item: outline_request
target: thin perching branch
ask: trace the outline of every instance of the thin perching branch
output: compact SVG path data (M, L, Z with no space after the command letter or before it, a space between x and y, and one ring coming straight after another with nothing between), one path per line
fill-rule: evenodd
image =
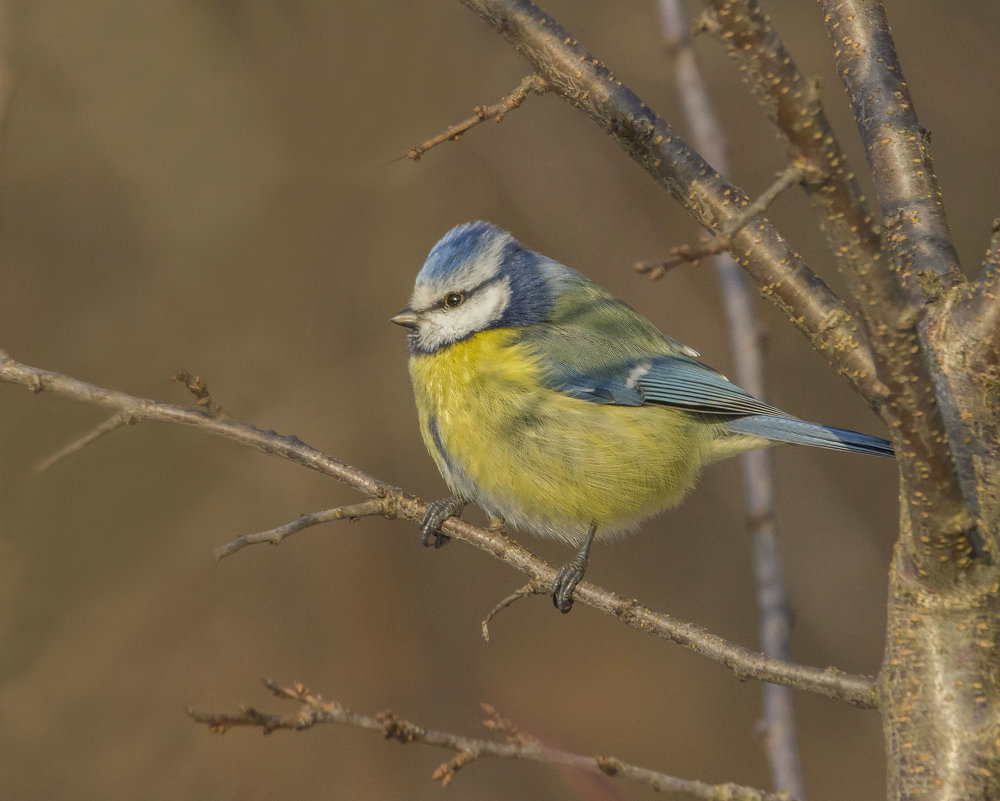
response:
M125 413L137 419L179 424L239 443L313 469L338 480L372 498L383 500L386 517L422 521L428 505L422 500L326 454L294 437L263 430L232 418L214 418L203 411L140 398L96 386L59 374L19 363L0 350L0 383L9 383ZM588 582L581 582L575 590L575 600L613 617L634 628L685 646L732 671L742 679L754 679L792 686L846 702L857 707L870 708L877 705L877 687L872 677L844 673L834 668L823 669L781 661L730 642L694 624L683 622ZM453 517L444 522L441 532L474 546L529 576L532 580L551 586L557 570L496 530L484 529Z
M747 512L747 522L753 543L761 649L768 655L786 660L790 657L791 618L781 567L774 510L774 487L769 450L756 450L741 456ZM695 147L723 176L729 171L725 140L697 62L682 0L659 0L658 5L668 51L673 56L675 79ZM731 257L722 254L714 259L727 319L737 382L758 398L765 399L765 386L762 342L755 314L754 299L747 277ZM764 686L765 745L774 786L800 798L806 797L798 746L791 689L768 684ZM794 163L757 201L763 210L773 198L802 178L803 170Z
M286 715L274 715L245 705L236 713L203 713L189 707L186 711L195 722L206 724L211 732L223 733L234 727L256 727L266 734L279 730L301 731L323 724L341 724L380 732L385 739L405 744L418 742L456 752L456 756L439 766L431 777L447 787L459 770L477 760L485 758L516 759L539 762L637 782L660 792L679 794L708 801L795 801L786 794L775 794L733 783L714 785L679 778L626 763L615 757L592 757L545 745L535 738L520 732L512 722L500 715L491 704L482 704L485 727L504 736L504 741L470 737L424 727L401 718L391 711L370 715L353 712L336 701L329 701L297 682L290 687L281 686L271 679L265 679L264 684L277 698L298 703L298 709Z

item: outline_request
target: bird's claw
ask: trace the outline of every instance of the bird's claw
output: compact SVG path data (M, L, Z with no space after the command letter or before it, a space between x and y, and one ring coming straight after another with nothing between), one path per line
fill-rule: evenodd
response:
M426 547L433 547L438 548L448 543L451 538L439 530L448 517L461 515L465 505L463 501L455 495L444 499L439 499L428 504L425 514L420 527L422 544Z
M552 597L554 606L562 613L568 613L573 605L573 594L577 585L583 577L584 571L575 559L559 569L553 584Z
M588 566L590 549L596 534L597 526L596 522L592 522L580 549L571 561L558 570L554 581L552 592L553 603L558 610L564 614L569 612L573 605L573 595L577 586L584 576Z

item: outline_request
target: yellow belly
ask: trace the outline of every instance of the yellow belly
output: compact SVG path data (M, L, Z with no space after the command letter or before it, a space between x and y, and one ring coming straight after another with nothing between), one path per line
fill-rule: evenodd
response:
M711 460L712 438L694 416L668 407L632 407L605 405L577 399L544 388L539 381L540 367L530 350L507 328L480 333L433 354L412 356L410 364L423 440L453 492L517 527L579 544L592 521L597 523L599 535L620 531L678 502L693 484L702 465Z

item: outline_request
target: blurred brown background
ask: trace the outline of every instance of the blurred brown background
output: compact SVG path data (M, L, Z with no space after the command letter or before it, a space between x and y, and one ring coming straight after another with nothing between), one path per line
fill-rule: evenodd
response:
M406 369L405 333L391 325L430 246L453 224L482 217L506 226L529 245L588 273L725 371L731 364L713 273L708 267L679 269L652 286L630 268L700 234L668 197L595 126L555 97L530 97L524 108L412 163L375 166L511 90L529 69L498 36L459 3L27 0L11 4L7 33L15 87L0 151L0 345L20 360L140 395L189 404L187 392L167 379L180 366L202 375L231 414L291 434L429 499L445 489L419 439ZM528 731L581 753L605 753L690 778L770 785L759 735L760 688L676 647L650 639L582 607L564 618L541 597L519 603L495 621L489 645L480 639L480 619L523 578L461 543L433 553L420 547L414 525L375 519L308 530L276 548L255 547L215 565L211 546L359 496L309 471L183 429L146 424L116 433L37 478L31 465L105 417L100 410L0 386L0 795L6 798L285 799L307 797L382 799L647 798L651 791L529 764L477 763L443 792L428 776L449 754L423 746L401 747L369 732L335 727L265 738L249 729L214 737L184 717L184 704L221 712L248 701L281 712L258 678L297 679L361 712L390 708L427 726L479 735L479 700L491 701ZM896 516L894 469L888 461L784 447L775 453L783 550L795 620L794 657L806 663L873 673L880 662L887 566ZM961 255L975 270L997 213L1000 7L988 0L952 4L896 0L888 5L906 73L933 146ZM737 462L712 467L685 506L648 524L642 535L596 551L590 579L742 643L756 643L756 616ZM586 3L552 0L544 6L669 120L683 130L652 2ZM884 781L878 716L800 693L798 709L807 786L813 799L878 797ZM773 401L799 416L877 433L880 423L798 335L762 300ZM734 180L757 194L783 166L784 151L718 46L705 39L698 48L731 139ZM828 107L860 173L864 167L815 4L786 0L767 4L805 72L823 77ZM840 288L801 193L778 201L772 215L817 270ZM553 563L566 561L566 548L523 538Z

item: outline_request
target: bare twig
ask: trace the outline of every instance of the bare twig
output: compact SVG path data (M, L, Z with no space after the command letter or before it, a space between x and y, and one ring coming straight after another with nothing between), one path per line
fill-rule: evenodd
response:
M718 239L701 238L699 245L683 244L669 248L668 252L672 258L657 262L649 261L639 261L633 266L636 272L646 275L652 280L659 280L669 271L679 266L685 265L696 266L705 258L725 253L726 245Z
M202 377L193 375L184 369L177 371L172 377L173 381L184 384L196 399L198 404L209 414L213 417L223 417L227 416L220 404L216 403L208 389L206 381Z
M296 438L262 430L238 420L213 418L202 411L144 399L92 385L60 374L18 363L0 350L0 383L10 383L130 414L138 420L151 420L185 425L300 464L337 479L372 498L384 499L386 516L421 521L428 507L424 501L322 452ZM575 600L618 619L632 627L682 645L732 670L741 680L750 678L792 686L842 700L857 707L874 707L877 703L877 689L872 677L848 674L833 668L824 669L788 663L731 643L693 624L682 622L585 581L576 587ZM541 583L551 585L557 570L496 530L482 529L452 516L442 526L442 532L482 550Z
M342 724L381 732L385 738L405 744L418 742L456 752L456 756L436 769L431 777L446 787L462 767L483 758L519 759L557 765L637 782L658 791L682 794L707 801L794 801L786 794L774 794L737 784L710 785L702 782L686 780L630 765L614 757L591 757L548 746L520 732L512 722L500 715L492 705L483 704L485 728L505 735L505 742L465 736L426 728L401 718L391 711L370 715L353 712L338 702L326 700L300 683L285 688L268 678L263 683L278 698L298 703L298 710L285 715L268 714L251 707L243 707L235 714L202 713L188 707L187 713L195 722L207 725L210 731L223 733L234 727L247 726L259 728L266 734L281 729L299 731L323 724Z
M37 464L36 469L37 473L43 473L50 469L61 460L80 451L106 434L125 426L134 424L137 420L132 416L125 413L120 413L112 416L87 433L79 437L55 453L46 458Z
M352 505L338 507L317 512L305 514L286 524L269 530L242 535L231 541L212 550L214 557L218 562L249 545L265 543L273 545L277 545L290 535L309 527L336 520L355 520L367 516L385 514L388 507L385 497Z
M512 593L499 602L487 613L482 622L482 635L484 640L489 642L490 638L489 631L489 625L498 614L509 607L517 601L533 594L538 594L547 595L551 593L551 587L547 585L542 585L536 582L531 582Z
M562 27L527 0L461 0L518 49L557 94L586 114L606 131L700 223L716 234L737 218L748 201L742 190L726 182L632 91ZM765 218L747 224L734 238L732 250L739 263L752 274L763 291L857 389L870 404L878 406L886 388L877 379L866 335L852 314Z
M742 230L751 220L764 213L773 201L783 192L801 180L803 176L803 167L798 164L791 164L783 170L763 193L743 208L740 215L729 223L712 241L701 247L695 247L688 245L682 245L669 250L675 258L660 262L640 262L634 266L637 272L648 274L652 280L660 278L668 270L685 262L695 265L703 258L712 255L717 255L730 249L734 235ZM662 4L676 0L661 0ZM677 48L673 48L674 52L682 52ZM719 164L717 159L713 162Z
M457 124L450 126L443 132L391 159L387 163L408 159L418 161L430 149L445 142L456 141L470 129L491 118L497 123L501 122L508 112L519 107L531 92L541 95L549 89L547 82L538 75L529 75L522 80L518 87L495 104L487 106L475 106L473 116Z
M762 450L746 454L741 458L746 498L748 528L753 540L761 648L767 655L788 660L790 652L791 617L783 578L774 519L774 485L769 452ZM719 124L697 62L681 0L659 0L658 5L669 51L674 59L677 85L696 147L724 174L728 171L725 137ZM747 278L730 256L724 255L715 259L729 330L737 381L758 398L765 399L765 388L762 339L759 335L752 294ZM804 797L804 782L798 748L792 696L789 688L766 684L764 690L765 744L774 785L800 798ZM771 198L805 172L800 168L794 171L787 170L771 188Z

